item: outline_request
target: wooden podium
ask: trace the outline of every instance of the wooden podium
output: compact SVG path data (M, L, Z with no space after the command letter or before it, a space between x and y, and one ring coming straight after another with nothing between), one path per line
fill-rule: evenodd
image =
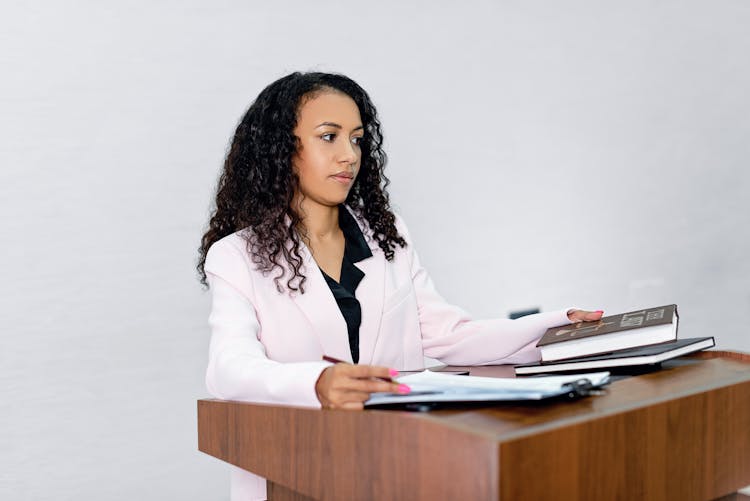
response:
M199 450L267 478L270 500L491 500L591 499L706 500L728 495L750 484L750 355L719 351L705 352L667 362L662 370L613 382L606 394L569 402L494 405L418 413L399 411L333 411L210 400L198 400ZM472 375L511 376L512 369L506 366L472 368Z

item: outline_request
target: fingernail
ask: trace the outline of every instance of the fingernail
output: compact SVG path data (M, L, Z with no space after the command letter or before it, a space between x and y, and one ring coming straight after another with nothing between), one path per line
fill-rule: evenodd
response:
M596 310L595 313L603 313L603 310Z
M400 384L398 387L398 393L405 394L409 393L411 391L410 387L404 384Z
M389 372L390 376L396 376L400 373L397 370L393 369L389 369Z

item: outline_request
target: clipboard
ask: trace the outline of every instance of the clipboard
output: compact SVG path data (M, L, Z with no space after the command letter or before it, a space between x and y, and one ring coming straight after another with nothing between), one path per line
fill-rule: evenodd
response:
M518 379L477 377L425 372L397 378L400 383L408 384L413 390L408 394L374 393L363 406L368 409L384 409L426 411L438 408L497 403L530 403L554 400L574 400L604 393L604 387L610 383L610 372Z

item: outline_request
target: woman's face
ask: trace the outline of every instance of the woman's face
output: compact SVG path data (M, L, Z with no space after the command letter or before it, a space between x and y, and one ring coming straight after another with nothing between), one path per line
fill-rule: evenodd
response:
M299 140L299 147L293 159L293 167L299 178L299 195L304 196L304 204L313 203L331 207L343 203L346 199L360 168L361 155L360 144L364 131L358 108L355 102L347 95L333 91L324 91L305 101L299 111L297 123L294 133Z

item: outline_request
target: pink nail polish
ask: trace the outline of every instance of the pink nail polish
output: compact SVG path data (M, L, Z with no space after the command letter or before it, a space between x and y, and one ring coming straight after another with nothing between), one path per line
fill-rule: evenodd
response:
M391 377L396 376L400 373L397 370L393 369L389 369L389 373Z
M409 386L402 384L400 384L398 388L398 393L405 394L409 393L411 390Z
M603 313L603 310L596 310L595 313Z

